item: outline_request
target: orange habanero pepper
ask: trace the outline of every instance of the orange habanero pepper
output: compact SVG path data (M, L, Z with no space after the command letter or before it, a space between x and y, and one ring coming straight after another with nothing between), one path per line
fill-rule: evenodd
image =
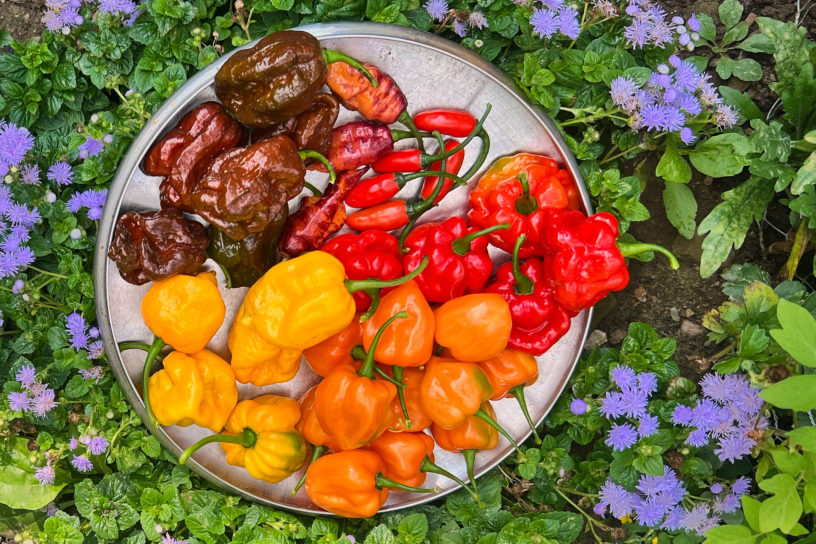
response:
M315 373L324 378L335 369L344 364L348 364L359 368L360 364L353 357L351 353L353 348L363 343L363 326L359 319L362 314L358 313L348 326L336 334L317 344L304 350L304 355L309 365Z
M506 347L512 327L512 318L509 306L502 296L494 293L479 293L466 295L452 299L439 307L434 312L436 341L450 350L452 357L460 361L477 362L497 355Z
M536 358L528 353L511 349L505 349L497 355L478 363L494 390L490 400L498 400L511 395L517 400L538 444L542 443L540 437L529 413L524 393L524 388L534 383L538 378L538 364Z
M402 394L405 408L404 412L399 398L392 404L394 417L389 430L395 432L419 432L431 427L432 421L422 406L420 395L420 384L424 375L424 370L417 368L386 367L386 372L391 371L396 379L402 383L403 387L397 392ZM400 379L400 371L402 374ZM408 417L405 417L406 412Z
M494 448L498 445L499 437L497 430L484 420L476 416L468 416L461 425L452 429L446 429L436 424L431 426L432 433L438 445L443 449L454 452L461 452L466 460L467 472L471 482L475 486L474 466L476 453L481 450L489 450ZM495 417L495 413L490 403L486 401L482 405L481 409L491 417Z

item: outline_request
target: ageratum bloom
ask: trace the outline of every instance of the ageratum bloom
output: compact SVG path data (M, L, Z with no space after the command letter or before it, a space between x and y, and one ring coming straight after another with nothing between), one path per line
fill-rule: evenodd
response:
M443 21L449 10L448 5L446 0L428 0L423 6L432 19L436 21Z

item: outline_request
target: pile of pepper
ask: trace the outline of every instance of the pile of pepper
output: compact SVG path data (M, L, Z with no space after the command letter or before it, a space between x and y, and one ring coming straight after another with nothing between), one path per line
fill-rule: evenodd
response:
M496 422L492 402L513 395L538 442L523 390L539 378L538 359L570 328L571 318L629 282L625 257L649 251L664 252L676 268L676 259L658 245L621 243L616 219L607 213L584 215L576 181L551 158L527 152L499 158L482 173L469 192L467 217L451 217L439 223L422 223L421 216L479 173L489 153L490 139L483 127L490 105L479 119L461 110L430 110L409 116L405 97L388 73L338 52L322 50L315 38L305 32L287 31L272 34L228 58L214 79L218 101L196 106L149 151L141 169L160 178L161 210L122 215L109 253L127 282L154 282L142 301L142 317L155 336L151 344L124 341L119 348L147 350L143 374L144 406L152 425L197 425L215 431L181 454L182 463L207 443L219 442L229 464L244 467L253 476L274 485L309 464L293 493L303 486L314 504L341 516L364 517L375 514L392 491L434 492L420 487L429 471L453 479L478 499L473 467L477 452L496 447L501 434L517 449L514 439ZM205 348L223 324L225 307L213 272L198 272L208 255L222 268L232 287L249 287L228 332L229 362ZM269 394L239 401L236 382L260 386L286 382L299 373L302 359L321 380L297 400ZM469 479L467 483L434 463L434 447L461 453ZM328 171L331 183L324 194L304 181L307 168ZM365 118L335 128L340 104ZM466 149L474 138L482 143L468 170L462 173ZM393 199L404 186L418 178L417 195L409 200ZM290 216L288 203L306 187L311 192ZM395 151L394 142L413 138L417 146ZM426 139L438 146L435 154L425 152ZM208 223L206 228L187 214L194 214ZM407 130L388 126L399 121Z

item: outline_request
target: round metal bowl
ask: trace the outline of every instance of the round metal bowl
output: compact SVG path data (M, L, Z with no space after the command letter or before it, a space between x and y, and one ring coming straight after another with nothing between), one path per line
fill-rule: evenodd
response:
M478 117L489 102L493 108L485 125L493 140L486 166L499 157L524 151L547 154L562 163L577 180L586 210L592 209L576 162L551 120L526 102L508 78L488 62L467 49L432 34L396 26L372 23L334 23L312 25L300 28L315 35L324 47L336 49L377 65L395 79L407 97L411 113L437 107L465 108ZM228 54L190 79L149 120L122 161L114 179L101 220L95 256L94 275L98 321L112 370L129 401L144 420L145 413L141 395L140 376L145 354L138 351L118 351L118 341L151 341L152 336L140 316L140 301L150 285L135 286L122 281L115 265L106 255L117 218L124 212L159 209L158 179L144 175L138 167L150 147L196 104L215 99L213 78ZM303 490L293 497L290 493L300 474L274 485L253 478L242 468L228 465L218 444L210 444L198 451L189 462L193 470L220 487L263 504L305 514L327 514L313 504ZM579 357L588 330L591 311L585 311L574 317L570 331L543 356L539 357L540 377L526 392L533 420L541 423L564 388ZM204 265L217 273L227 309L225 323L207 347L227 359L229 355L226 344L228 329L247 289L225 289L223 275L210 260ZM261 388L238 384L241 400L270 392L297 398L319 378L304 363L296 377L289 382ZM457 483L429 473L425 486L439 489L437 494L392 493L381 511L390 511L434 500L457 489ZM171 426L152 431L164 446L176 454L210 432L197 426L183 427ZM513 398L495 402L497 418L517 441L521 442L531 433ZM433 210L422 219L432 221L455 215L464 216L468 191L461 189L450 194L439 208ZM503 437L497 448L477 454L476 477L482 475L512 453L511 445ZM466 480L462 456L436 448L437 463ZM475 141L466 151L465 170L474 159L479 144ZM338 122L346 122L359 118L355 112L342 111ZM318 185L327 183L325 177L311 172L308 179ZM404 188L402 197L415 193L419 179ZM507 255L497 251L493 257L504 261ZM297 197L289 204L296 207Z

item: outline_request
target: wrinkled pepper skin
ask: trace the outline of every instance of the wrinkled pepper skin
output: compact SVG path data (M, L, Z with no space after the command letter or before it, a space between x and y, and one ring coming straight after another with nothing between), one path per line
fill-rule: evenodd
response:
M574 315L583 309L593 306L609 293L623 289L629 283L629 275L625 260L616 244L619 233L617 219L612 215L603 211L588 217L579 212L570 210L550 210L547 215L543 243L548 255L543 266L557 302Z
M536 382L538 377L538 364L534 356L526 352L510 349L506 349L497 355L488 359L478 362L479 366L485 374L493 389L493 394L489 400L499 400L510 395L510 390L518 385L529 386Z
M459 217L451 217L440 223L426 223L415 228L405 239L404 246L407 251L403 257L403 263L406 273L416 269L425 255L429 257L428 266L414 279L429 302L444 302L468 293L480 293L493 271L493 264L487 252L488 239L484 236L477 237L470 242L470 249L462 255L454 252L454 241L479 230L473 227L468 228L465 220Z
M298 401L301 408L301 417L296 427L303 436L306 441L314 446L324 446L333 451L341 451L340 447L336 442L321 426L314 409L315 397L317 386L313 386Z
M432 437L424 433L397 433L387 431L367 445L367 449L378 454L383 462L382 472L384 476L405 485L417 487L422 485L426 479L426 473L420 470L424 459L428 457L430 461L434 461L433 451L435 445Z
M353 450L363 446L383 433L391 425L392 413L392 405L397 395L396 387L392 383L381 379L375 380L358 374L351 365L337 368L319 383L315 395L315 411L321 426L342 450Z
M235 240L240 240L252 233L264 231L275 219L290 200L302 191L305 174L305 169L294 142L288 136L277 136L243 148L234 148L218 156L209 167L191 195L191 205L194 212L225 232Z
M436 442L441 448L448 451L457 452L468 450L489 450L495 448L499 441L499 434L497 430L485 421L473 415L468 415L459 426L449 429L443 427L437 424L432 424L431 431ZM494 410L489 402L484 402L480 407L495 420L495 414Z
M497 231L488 235L492 244L508 252L512 252L515 241L522 234L527 234L527 239L520 249L520 258L544 254L541 243L543 236L541 231L546 221L544 215L547 208L567 208L576 210L580 208L580 196L574 182L567 171L560 168L554 160L540 155L523 153L498 159L484 174L469 195L468 223L481 229L502 223L510 223L510 229ZM529 186L529 203L525 199L523 188L517 176L525 171Z
M393 151L394 143L390 129L384 125L378 125L365 122L354 122L336 127L332 131L331 142L327 158L336 171L354 170L371 164L387 153ZM323 169L322 165L316 169Z
M206 229L210 242L207 254L220 265L226 269L230 276L232 287L247 287L252 285L270 268L278 261L277 245L287 221L288 215L288 206L283 206L278 214L264 231L250 234L241 240L233 240L223 231L211 225Z
M209 243L206 237L204 227L198 222L185 218L181 212L173 207L165 210L142 212L127 212L118 219L108 255L116 264L121 277L127 282L138 285L167 278L176 274L195 274L207 257L206 253Z
M190 354L202 351L220 327L225 318L225 305L218 289L215 274L211 272L205 272L196 276L178 275L154 283L145 295L141 304L141 313L145 323L152 332L177 351Z
M299 150L313 150L324 155L328 153L331 141L332 129L339 113L339 101L333 95L326 93L318 93L310 107L295 117L272 126L253 130L253 138L255 142L279 135L288 135L294 140Z
M228 346L232 355L230 363L238 381L242 383L250 383L256 386L270 385L289 381L297 374L302 358L302 350L285 348L269 343L254 330L251 325L247 325L236 319L233 324L228 337Z
M325 455L310 464L306 474L305 487L307 494L316 505L336 515L352 518L366 518L374 515L385 502L388 496L388 489L377 489L377 475L383 470L383 462L375 452L364 450L354 450Z
M240 122L251 127L266 127L296 116L310 107L320 89L326 83L327 67L318 39L306 32L287 30L272 33L260 40L254 47L236 52L224 63L215 76L215 91L219 99Z
M529 258L520 265L520 272L533 281L533 291L529 294L517 294L515 287L515 281L511 262L504 263L497 271L495 282L486 287L486 292L499 294L506 300L510 308L513 324L507 347L541 356L569 330L571 324L569 312L555 300L553 290L549 284L547 275L542 260L538 258Z
M359 234L347 233L335 237L325 243L321 250L333 255L343 263L347 277L352 280L364 280L375 277L386 281L396 279L403 275L403 270L398 241L396 237L384 231L378 230L370 230ZM363 291L356 291L353 295L358 313L369 309L371 302L371 296ZM389 289L383 289L382 294L387 293Z
M194 424L217 432L221 431L238 400L238 393L233 372L229 364L216 354L206 350L189 355L176 351L170 353L163 361L163 369L150 376L149 389L150 400L153 412L160 423L165 426L175 425L186 426Z
M181 121L150 150L141 169L148 175L165 177L160 186L160 200L163 208L176 207L186 211L191 211L190 195L206 169L217 155L245 141L246 134L243 128L217 102L207 102L197 107L183 117Z
M315 373L322 377L326 377L334 370L343 365L350 365L359 368L360 363L351 356L351 352L354 347L363 344L363 326L357 316L341 331L321 342L304 350L306 361Z
M403 372L403 377L402 382L404 386L403 393L407 412L412 424L410 428L406 425L405 417L398 399L393 402L392 407L393 416L392 423L388 430L395 432L409 432L414 433L423 431L431 426L432 421L423 408L420 395L420 385L424 374L424 370L417 368L405 368ZM391 367L384 367L387 373L392 374Z
M512 327L512 318L508 304L500 295L490 293L469 294L451 300L434 310L435 330L435 338L438 344L450 350L451 356L459 361L476 362L498 355L506 346Z
M392 78L372 64L364 63L365 68L377 79L378 85L375 89L369 80L361 72L344 62L334 62L328 66L327 82L332 91L338 96L346 108L353 111L358 111L368 120L387 125L396 122L407 106L407 99Z
M249 428L257 435L255 444L247 449L238 444L221 443L228 463L237 466L244 466L253 477L271 483L276 483L286 478L302 467L306 459L307 447L303 437L295 428L300 418L300 405L293 399L270 394L239 402L226 421L226 433L231 434L238 434Z
M346 209L343 202L346 196L362 177L367 169L363 168L358 170L342 172L338 175L334 183L329 185L322 196L315 196L303 198L297 211L290 216L278 246L281 253L290 258L306 252L318 249L328 240L330 236L340 230L345 223L346 215Z
M376 311L365 323L363 328L364 346L367 352L375 335L380 327L393 315L401 311L408 312L408 318L398 320L385 330L375 350L374 359L380 364L408 367L422 366L431 357L433 350L434 322L433 311L414 280L410 280L391 291L382 297Z
M424 409L434 423L446 429L452 429L464 423L467 417L477 412L481 404L489 399L493 393L488 379L478 365L440 357L433 357L425 366L425 374L420 385L420 397Z

